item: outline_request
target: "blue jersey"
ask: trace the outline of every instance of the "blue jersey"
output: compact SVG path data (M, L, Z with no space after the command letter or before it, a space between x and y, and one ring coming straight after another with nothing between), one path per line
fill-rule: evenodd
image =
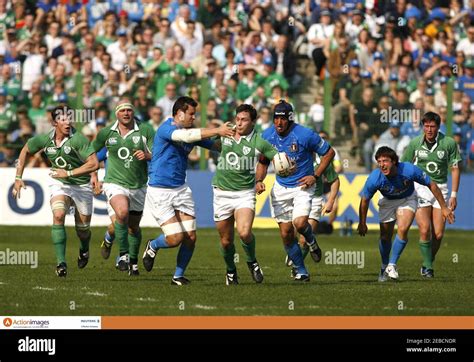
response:
M371 172L365 183L361 196L367 199L371 199L377 190L381 192L382 195L388 199L402 199L412 195L414 191L414 181L422 185L429 186L431 181L424 171L418 167L410 163L402 162L398 164L397 175L390 177L384 176L380 169L377 169Z
M194 146L201 146L209 149L214 145L214 141L206 140L192 143L188 143L172 141L171 136L174 131L180 129L174 123L172 118L168 118L158 129L154 139L152 157L149 167L149 185L157 187L174 188L182 186L186 180L186 173L188 157Z
M298 187L298 180L305 176L314 175L313 156L314 152L322 156L327 153L330 148L329 144L320 137L320 136L310 129L293 123L290 127L290 132L284 137L279 136L274 126L267 129L262 133L262 137L274 146L280 152L285 152L296 164L296 169L295 173L289 176L285 177L276 176L276 179L279 184L286 187Z

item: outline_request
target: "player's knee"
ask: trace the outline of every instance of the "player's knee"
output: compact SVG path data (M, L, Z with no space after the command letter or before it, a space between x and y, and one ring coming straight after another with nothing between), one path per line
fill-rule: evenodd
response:
M298 218L293 221L293 225L294 225L297 231L301 233L302 232L306 229L307 223L307 219L302 219Z
M443 238L444 234L444 232L440 231L436 231L438 232L434 232L433 235L434 239L439 240L439 241Z
M233 245L233 240L230 238L221 238L221 247L226 250L231 247L232 243Z
M176 233L178 234L168 235L166 236L166 240L167 244L171 247L175 247L179 245L183 242L185 238L185 234L183 233Z
M77 236L81 239L87 239L90 235L90 223L83 223L79 224L76 224L75 227Z
M293 231L283 230L281 231L280 232L281 238L282 238L284 243L286 244L291 243L294 239L294 235Z
M53 215L53 223L56 224L64 224L66 214L64 213L66 212L55 212Z
M250 242L252 238L252 234L250 228L241 228L240 230L238 229L237 231L241 240L242 240L245 242Z
M406 240L408 233L409 227L401 227L399 226L397 231L399 238L403 239L401 240Z

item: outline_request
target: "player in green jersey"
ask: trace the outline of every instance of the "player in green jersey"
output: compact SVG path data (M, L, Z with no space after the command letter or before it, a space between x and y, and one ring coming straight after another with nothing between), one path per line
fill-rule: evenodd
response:
M139 275L138 268L138 254L141 241L141 231L139 225L143 212L146 193L146 186L148 178L147 171L147 161L151 159L151 150L154 135L152 129L142 124L138 125L134 118L134 108L129 100L123 99L116 105L115 114L118 120L113 124L104 128L100 131L93 143L93 147L96 152L106 146L108 154L106 175L104 181L103 188L109 203L115 214L116 219L114 223L116 238L119 244L120 252L117 268L122 271L129 271L129 275Z
M433 112L428 112L423 117L421 121L423 125L423 134L413 139L407 147L402 158L403 162L410 162L421 168L438 185L449 208L454 211L457 205L457 193L460 181L460 172L458 165L461 159L456 142L451 138L439 132L441 121L440 116ZM421 270L421 275L431 279L434 275L432 264L441 244L445 228L445 219L442 214L440 206L428 188L415 183L415 189L417 193L418 207L416 214L416 221L418 225L420 236L419 245L423 259L423 264ZM452 191L448 201L448 189L447 182L449 169L451 169L452 179Z
M234 260L235 249L234 240L234 221L236 224L237 232L246 255L247 263L253 279L257 283L261 283L263 279L263 274L255 255L255 237L252 232L252 226L255 214L256 193L255 188L255 171L260 153L268 159L272 159L278 153L270 143L261 138L254 130L257 117L257 112L253 106L246 104L242 104L236 108L235 127L236 133L234 137L221 137L222 146L215 175L212 182L214 197L213 203L214 211L214 220L220 236L220 250L225 262L227 270L226 277L226 285L238 284L238 279L236 267Z
M93 194L89 174L98 169L98 160L88 140L80 133L75 131L71 124L73 111L67 107L59 106L52 111L52 116L54 129L49 133L31 138L23 148L19 157L14 188L12 192L14 198L19 198L21 189L26 187L22 179L26 159L28 154L32 155L40 151L44 152L52 165L52 181L49 187L50 193L50 202L53 214L52 238L58 263L55 273L60 277L65 277L67 273L67 265L65 256L66 244L65 217L71 204L75 204L75 223L76 233L80 240L78 267L83 268L87 265L89 258L89 244L91 236L90 225L92 210Z

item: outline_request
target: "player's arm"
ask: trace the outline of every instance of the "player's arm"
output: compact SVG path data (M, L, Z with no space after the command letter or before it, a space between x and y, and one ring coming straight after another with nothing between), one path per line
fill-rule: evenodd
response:
M339 191L340 185L340 181L338 176L331 184L329 193L328 198L324 207L324 213L330 213L332 210L334 206L335 200Z
M204 128L177 129L171 133L171 140L177 142L192 143L211 138L216 136L227 137L232 137L235 133L230 122L226 122L226 123L217 128L212 129Z
M436 183L432 181L430 181L429 187L434 196L440 205L441 207L441 211L443 215L444 218L447 219L450 224L454 223L454 219L455 220L453 211L449 208L447 206L444 200L444 198L441 191L438 187Z
M452 191L449 200L449 208L454 211L456 209L457 205L457 193L459 189L460 179L460 170L457 164L454 164L451 169L452 181Z
M367 215L369 207L370 199L368 199L364 196L362 196L361 199L359 207L359 224L357 228L358 230L359 235L364 236L366 235L368 228L366 222Z
M27 157L30 153L29 149L28 144L25 144L20 153L18 160L16 171L15 182L14 187L12 191L12 195L15 199L20 198L20 193L22 188L26 190L26 187L22 179Z
M255 180L256 180L255 187L257 195L262 193L266 190L265 186L264 182L263 182L267 174L269 163L270 165L270 160L268 159L263 155L261 155L257 164Z
M308 140L308 148L312 151L317 153L320 157L320 163L315 170L313 175L304 176L298 181L300 186L306 187L310 187L316 183L317 178L320 178L334 158L335 152L329 144L325 141L316 133L312 132L311 136Z
M81 176L87 174L89 174L95 171L99 168L99 164L96 153L91 153L87 158L85 163L79 167L71 170L59 169L54 169L50 175L52 177L57 179L60 178L64 178Z
M401 162L406 162L413 163L414 161L415 149L413 145L413 142L410 142L406 148L404 152L400 161Z

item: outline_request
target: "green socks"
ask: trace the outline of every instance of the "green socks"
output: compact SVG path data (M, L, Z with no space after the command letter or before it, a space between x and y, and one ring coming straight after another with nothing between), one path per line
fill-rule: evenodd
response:
M251 242L247 244L242 240L240 240L241 242L241 244L245 252L247 260L247 262L254 262L256 261L255 250L256 243L255 241L255 237L252 233L252 240ZM235 251L235 246L234 249Z
M65 253L66 251L66 239L67 239L64 225L53 225L51 234L57 260L58 264L62 263L66 263Z
M124 224L120 224L116 220L114 224L115 228L115 232L116 240L118 241L119 245L120 253L121 255L129 253L128 231L128 226Z
M431 241L427 241L421 240L419 242L419 246L423 259L423 266L428 269L432 269L432 248Z
M137 263L140 245L142 238L141 229L139 229L138 233L134 234L128 234L129 250L129 252L130 260L132 264L136 264Z
M228 272L234 271L236 270L236 266L234 260L235 249L235 245L232 243L227 249L223 248L221 244L220 249L221 254L224 258Z

